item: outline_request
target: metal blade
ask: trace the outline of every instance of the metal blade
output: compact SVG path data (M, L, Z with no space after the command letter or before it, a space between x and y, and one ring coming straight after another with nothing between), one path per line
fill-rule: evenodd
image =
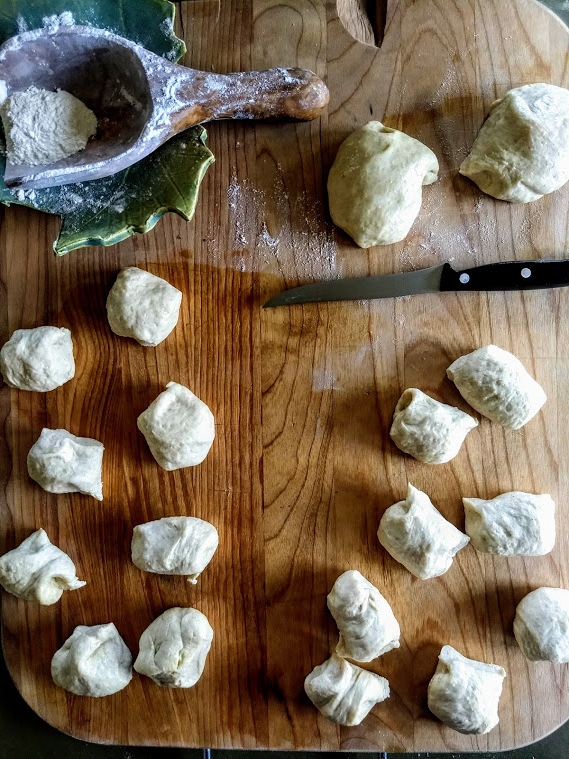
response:
M442 270L446 264L440 264L429 268L403 273L381 276L362 277L322 281L302 286L285 291L275 296L264 304L264 308L305 303L335 301L364 300L388 298L419 294L439 292Z

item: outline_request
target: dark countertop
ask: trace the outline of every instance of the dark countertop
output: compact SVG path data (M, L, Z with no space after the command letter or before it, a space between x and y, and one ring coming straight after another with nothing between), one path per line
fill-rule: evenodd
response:
M0 759L52 759L57 756L72 759L202 759L203 750L163 749L110 746L86 743L69 737L50 727L30 709L19 694L12 682L2 657L0 655ZM528 747L508 752L475 754L480 759L569 759L569 721L550 736ZM542 0L544 4L556 12L569 25L569 0ZM437 759L443 757L458 759L467 755L459 754L419 753L391 755L400 759ZM288 759L290 752L255 752L254 756L260 759ZM211 751L212 759L235 759L237 753L244 755L250 752ZM314 759L314 753L294 752L294 759ZM375 754L360 754L352 753L351 757L368 759ZM341 755L329 753L328 757Z

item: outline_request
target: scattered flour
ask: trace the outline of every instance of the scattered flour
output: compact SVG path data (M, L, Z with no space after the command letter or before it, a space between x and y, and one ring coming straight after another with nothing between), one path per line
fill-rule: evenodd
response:
M3 104L0 112L4 126L6 138L7 158L13 164L46 165L68 157L84 149L90 137L97 131L97 119L93 112L79 100L69 93L59 89L56 93L30 86L27 90L13 93Z

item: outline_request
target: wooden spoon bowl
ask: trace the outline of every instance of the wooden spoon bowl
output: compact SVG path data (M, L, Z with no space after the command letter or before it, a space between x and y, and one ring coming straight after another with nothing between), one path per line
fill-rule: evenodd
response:
M30 189L86 181L108 176L129 167L151 153L173 136L194 125L217 119L283 119L309 120L316 118L327 104L329 95L326 85L313 72L296 68L281 68L224 75L202 72L177 65L120 36L93 27L65 26L53 30L48 28L25 33L11 39L0 48L0 78L6 82L7 95L34 86L49 90L62 89L72 94L93 110L98 120L98 131L82 152L48 165L38 166L6 164L5 179L6 185Z

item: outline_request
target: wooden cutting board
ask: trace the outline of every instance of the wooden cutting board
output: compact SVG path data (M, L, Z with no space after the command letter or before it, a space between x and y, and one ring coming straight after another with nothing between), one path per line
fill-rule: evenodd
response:
M58 605L41 608L4 594L2 604L3 647L8 667L25 700L49 723L81 739L108 743L239 748L402 750L498 750L526 744L550 732L569 716L567 666L526 662L511 635L515 605L530 590L542 585L569 587L567 461L569 454L568 292L431 296L261 311L261 304L280 289L315 279L395 272L451 260L458 268L515 258L568 257L569 187L527 206L511 206L486 197L457 172L493 100L518 84L541 81L568 86L568 29L535 0L401 0L388 3L386 36L380 50L373 45L375 34L356 0L193 0L180 4L178 29L188 43L187 65L217 71L300 64L325 77L332 93L329 113L312 124L221 123L209 126L209 145L218 159L206 177L194 221L189 225L171 214L151 233L108 249L83 250L57 260L50 251L58 220L18 208L1 211L1 340L18 328L50 324L70 327L75 341L77 370L75 380L47 395L0 390L2 498L0 551L9 550L40 525L75 561L86 588L65 595ZM405 495L408 481L427 492L445 516L462 528L461 495L489 497L511 489L551 493L558 504L558 539L554 551L544 558L491 558L466 547L445 576L426 582L414 578L381 549L375 534L382 511ZM444 373L453 359L491 341L516 354L547 391L548 404L526 428L513 433L483 420L452 463L431 468L402 455L390 442L388 432L395 403L405 387L417 386L443 401L468 409ZM405 131L433 148L441 163L440 181L424 190L423 209L407 239L398 245L363 251L333 227L326 212L325 180L338 145L349 132L373 118ZM77 698L56 687L50 679L50 657L77 625L114 621L135 656L139 635L156 615L174 605L194 605L208 616L216 634L202 680L191 690L164 690L138 675L122 693L103 699ZM392 694L358 728L340 728L320 717L303 693L303 677L332 652L338 636L325 598L338 574L349 568L359 569L390 601L402 628L401 646L368 666L389 679ZM426 709L426 690L442 644L450 644L469 657L499 663L507 670L498 726L488 736L466 737L441 726ZM189 386L215 411L217 438L208 459L199 467L168 473L158 467L137 430L136 418L171 379ZM183 580L140 573L128 559L132 527L146 520L177 514L196 515L217 525L221 547L195 588ZM156 349L146 349L109 332L104 299L120 267L135 264L165 278L185 292L181 317L174 334ZM27 478L26 454L44 426L61 427L105 442L103 504L79 495L50 496Z

